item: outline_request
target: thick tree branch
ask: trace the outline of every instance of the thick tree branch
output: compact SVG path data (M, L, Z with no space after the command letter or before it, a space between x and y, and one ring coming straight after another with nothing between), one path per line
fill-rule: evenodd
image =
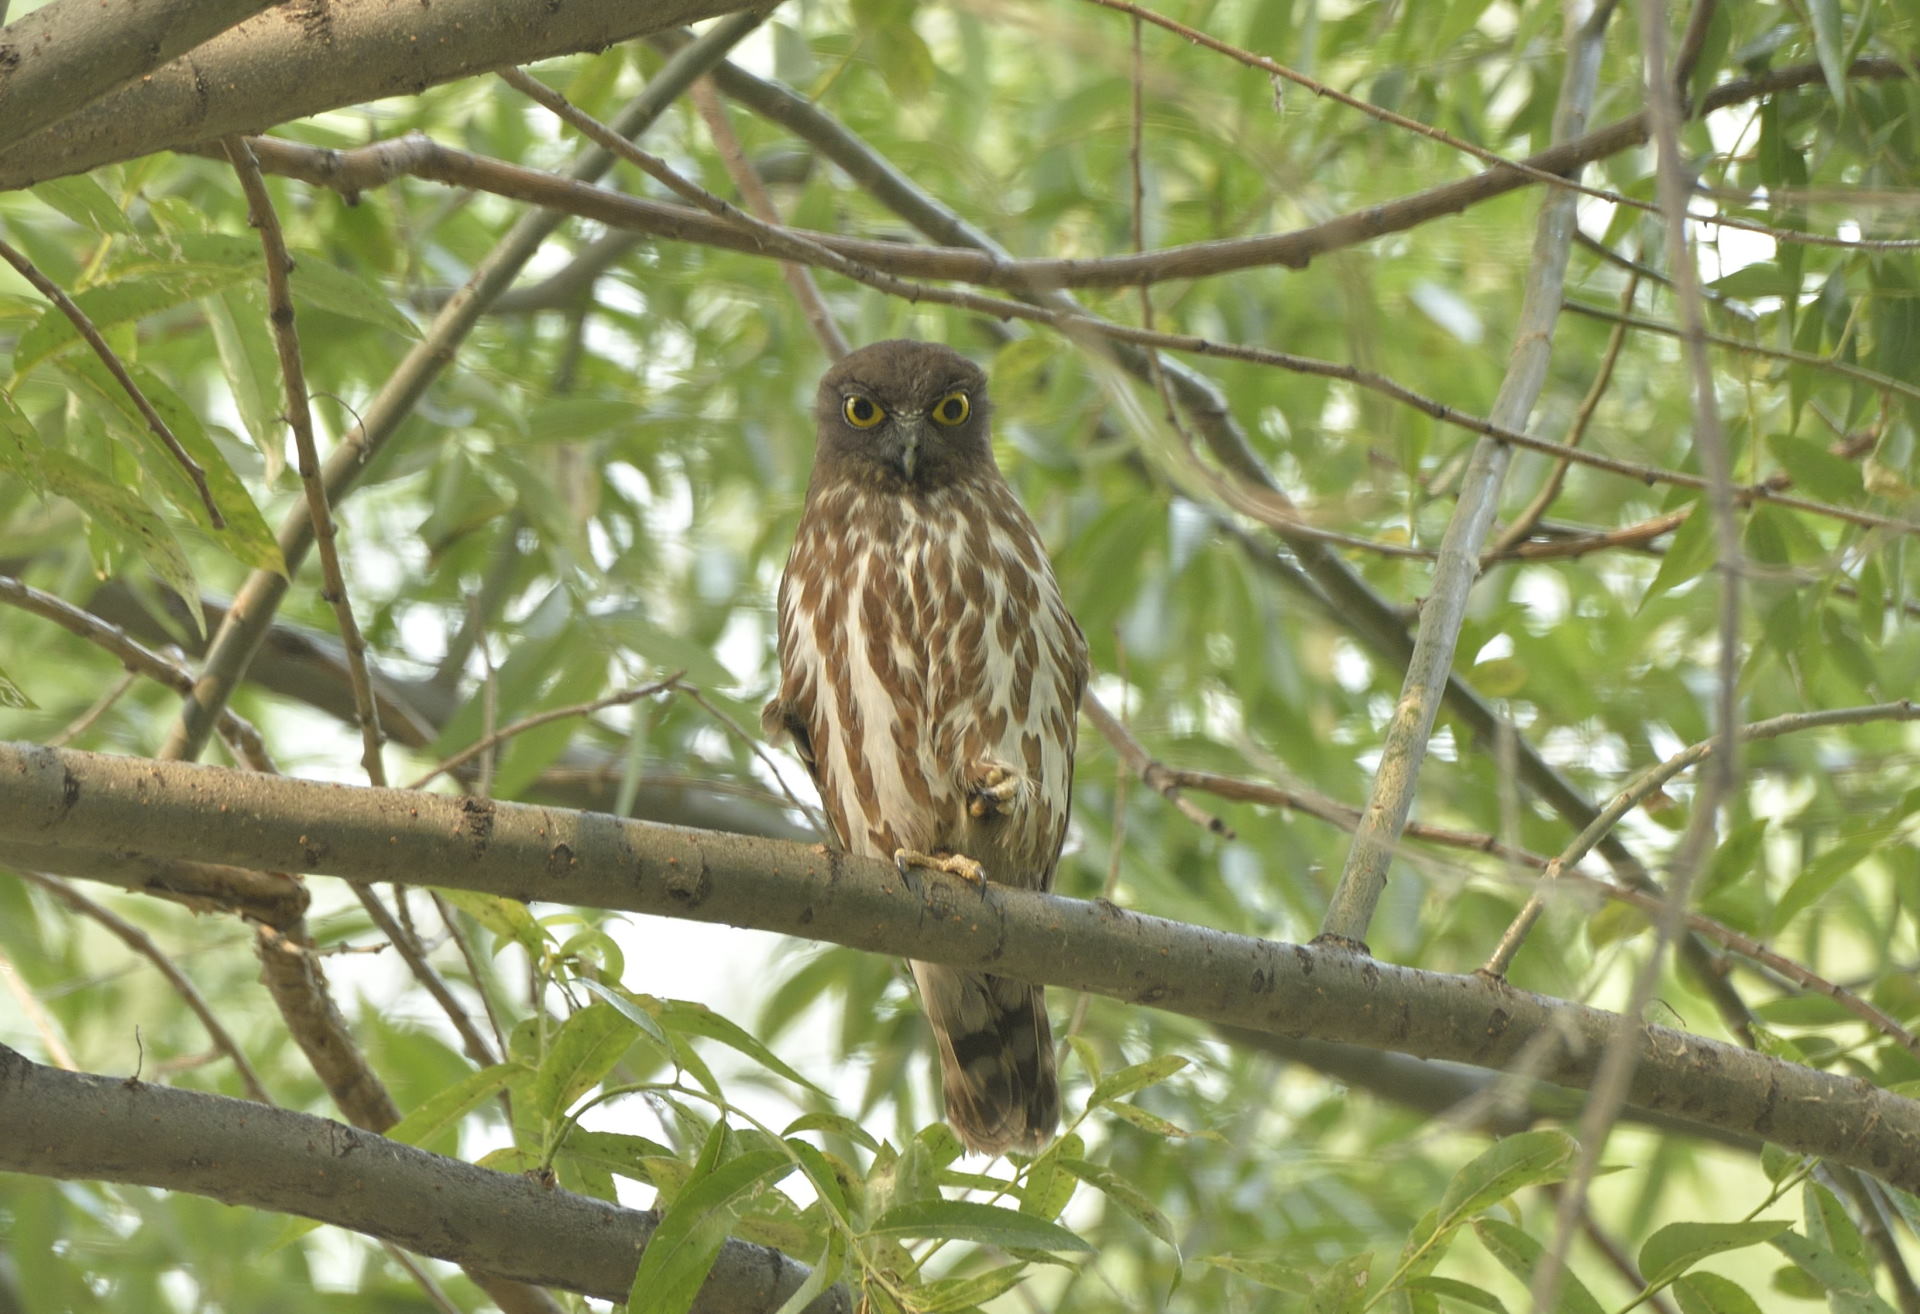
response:
M390 1241L404 1248L529 1283L623 1301L658 1216L654 1211L636 1211L444 1157L315 1116L197 1092L45 1067L0 1046L0 1170L73 1180L103 1180L185 1191L234 1204L298 1214ZM809 1275L806 1267L766 1247L728 1240L693 1307L708 1314L773 1314ZM844 1314L850 1305L846 1289L836 1287L807 1307L810 1314Z
M0 190L10 190L122 160L239 133L253 133L308 115L388 97L416 95L429 87L513 63L601 49L630 38L748 7L739 0L581 0L557 6L549 0L437 0L431 4L392 4L387 0L331 0L325 5L290 3L240 24L134 82L0 152ZM97 84L86 63L87 51L58 47L18 51L24 67L44 64L49 85L75 78L83 89Z
M170 857L184 853L256 868L302 870L360 880L417 883L764 929L1108 995L1213 1022L1502 1068L1525 1057L1529 1075L1561 1085L1587 1086L1607 1040L1625 1029L1639 1055L1629 1096L1636 1105L1834 1159L1910 1190L1920 1186L1920 1105L1862 1081L1787 1063L1729 1045L1481 979L1395 966L1335 948L1283 944L1127 912L1107 904L932 876L903 877L890 865L784 841L655 826L589 813L303 781L210 767L0 743L0 845L23 842Z
M159 0L137 5L101 5L95 0L55 0L0 31L0 146L8 146L61 119L120 86L185 53L237 23L275 5L279 0Z

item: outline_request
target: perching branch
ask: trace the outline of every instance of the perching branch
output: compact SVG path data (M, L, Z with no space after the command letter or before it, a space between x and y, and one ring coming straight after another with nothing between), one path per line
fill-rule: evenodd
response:
M1136 914L1103 904L931 875L903 879L891 864L790 842L650 825L599 814L303 781L218 768L0 743L0 842L111 849L154 858L191 853L213 862L452 888L751 927L1108 995L1209 1021L1503 1068L1533 1045L1531 1076L1575 1087L1589 1083L1608 1037L1626 1031L1640 1056L1630 1093L1634 1104L1840 1161L1908 1190L1920 1187L1920 1105L1848 1076L1823 1073L1711 1040L1485 980L1399 967L1335 948L1289 945Z

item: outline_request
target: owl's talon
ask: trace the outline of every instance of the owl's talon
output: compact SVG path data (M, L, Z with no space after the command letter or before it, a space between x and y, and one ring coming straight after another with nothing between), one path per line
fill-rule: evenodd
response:
M904 878L911 867L942 871L958 876L972 883L983 886L987 881L986 871L981 863L964 855L956 854L931 855L906 848L898 848L893 855L894 864Z
M979 764L979 773L970 784L969 814L977 819L1000 815L1009 811L1027 783L1026 778L1003 763L989 761Z

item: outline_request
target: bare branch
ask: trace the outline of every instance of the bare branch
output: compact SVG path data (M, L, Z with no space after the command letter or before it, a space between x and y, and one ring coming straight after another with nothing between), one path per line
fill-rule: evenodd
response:
M1483 437L1476 446L1440 548L1402 689L1386 731L1373 789L1321 928L1321 938L1362 946L1394 851L1411 809L1420 769L1443 698L1482 549L1492 528L1511 448ZM1494 425L1511 431L1527 423L1546 377L1576 217L1573 194L1559 190L1548 194L1540 212L1512 354L1492 410ZM1610 3L1578 22L1579 6L1568 4L1569 51L1553 128L1556 140L1577 136L1586 123L1597 81Z
M0 1045L0 1120L11 1132L0 1140L0 1169L62 1179L124 1182L199 1194L222 1202L316 1218L484 1272L622 1301L659 1214L627 1209L542 1184L527 1176L491 1171L306 1114L132 1080L54 1070ZM808 1268L769 1248L729 1240L692 1307L707 1314L772 1314L808 1277ZM808 1314L848 1314L849 1295L836 1287L807 1307Z

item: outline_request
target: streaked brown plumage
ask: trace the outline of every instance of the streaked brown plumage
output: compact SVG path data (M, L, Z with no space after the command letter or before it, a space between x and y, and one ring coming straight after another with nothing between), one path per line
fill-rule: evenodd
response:
M790 735L845 846L855 853L935 866L1017 887L1049 889L1067 828L1079 699L1089 673L1084 638L1062 602L1040 538L992 458L985 376L975 365L943 346L896 339L854 351L823 377L816 405L818 448L804 511L779 592L780 684L762 717L770 736ZM967 1146L982 1153L1038 1148L1058 1122L1059 1092L1042 990L1021 981L916 962L910 963L936 1037L948 1119Z

